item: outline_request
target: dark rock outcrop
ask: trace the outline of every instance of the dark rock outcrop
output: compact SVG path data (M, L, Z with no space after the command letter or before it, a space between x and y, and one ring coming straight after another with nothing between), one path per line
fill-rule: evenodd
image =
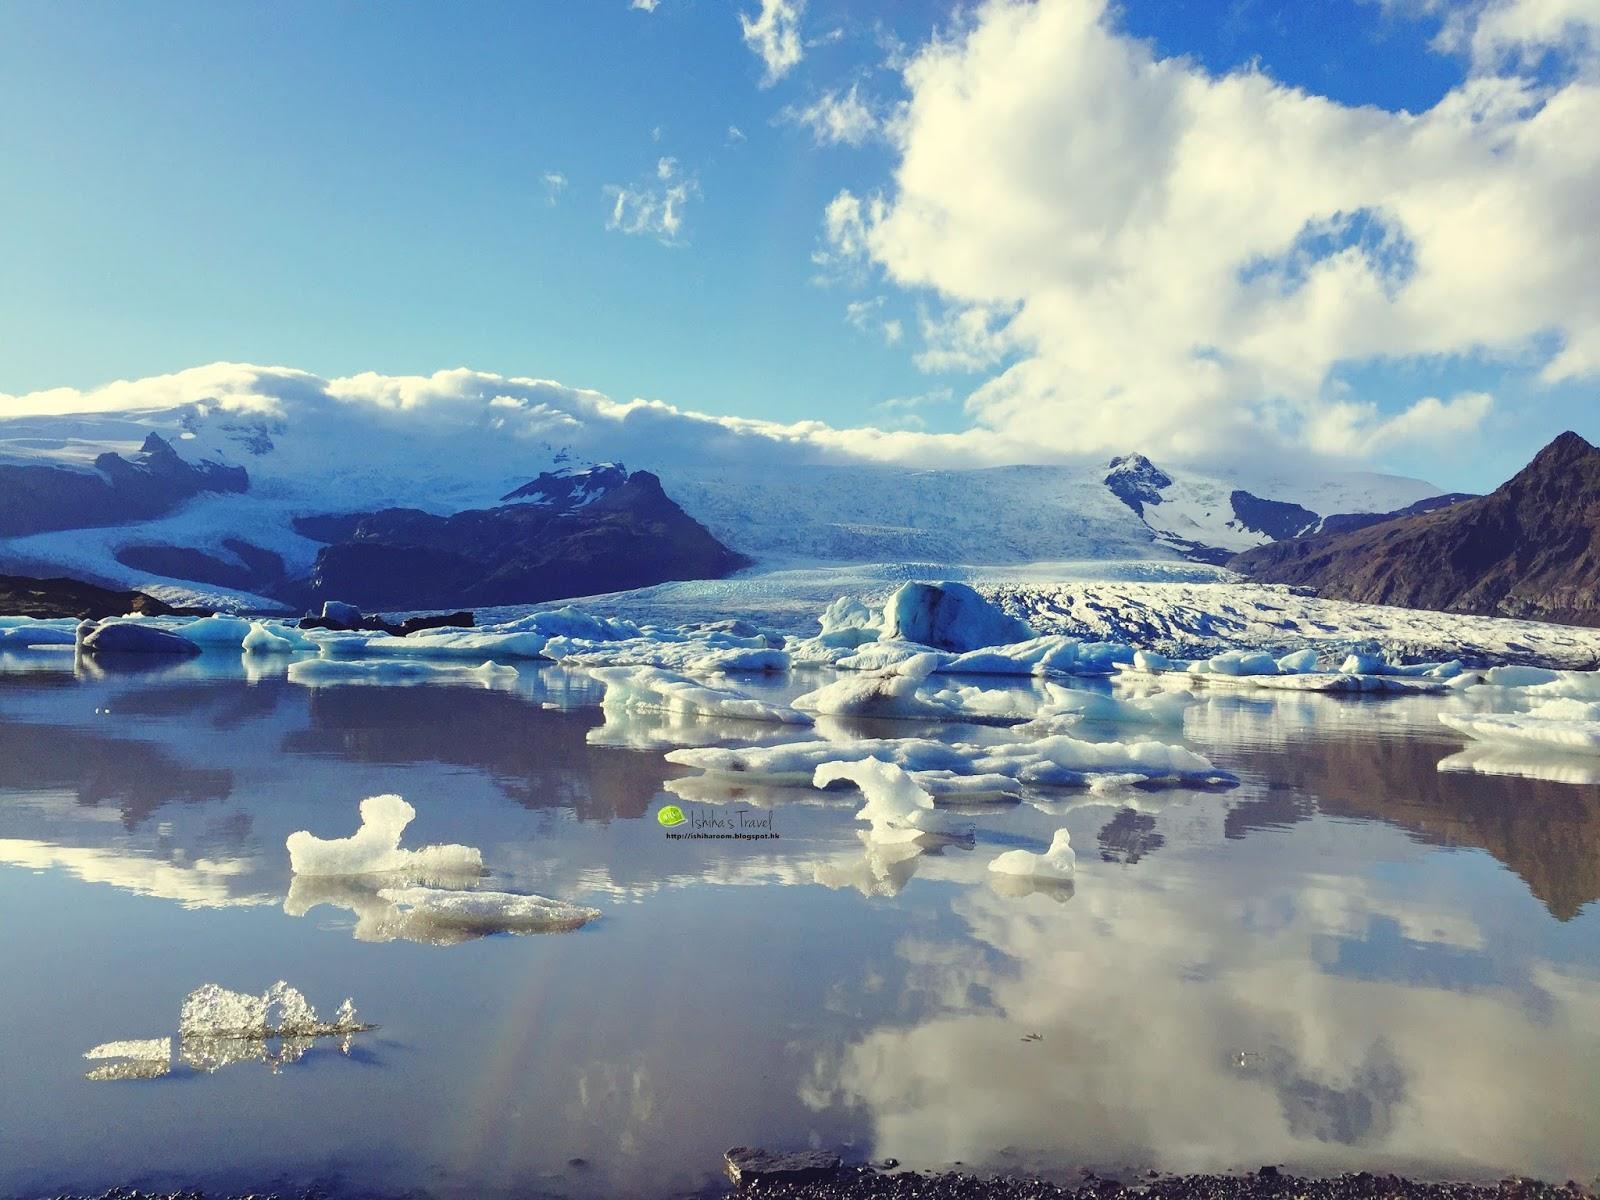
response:
M273 591L285 576L285 563L276 553L238 538L227 538L222 544L234 557L233 561L189 547L180 547L161 544L136 544L122 547L115 552L116 560L133 569L171 578L212 584L218 586L261 593Z
M154 518L166 514L201 492L242 493L249 488L245 469L208 462L192 464L180 457L170 444L152 432L132 460L108 451L96 458L93 471L54 465L0 464L0 536L14 537L55 530L114 525Z
M1447 493L1425 498L1403 508L1387 513L1356 513L1336 514L1325 518L1314 532L1324 534L1352 532L1356 530L1404 516L1419 515L1447 507L1464 501L1478 498L1477 494L1467 493Z
M1576 433L1566 432L1545 447L1526 468L1493 493L1419 515L1401 517L1349 532L1310 536L1253 549L1230 560L1230 566L1263 581L1313 587L1321 596L1459 613L1533 619L1591 626L1600 625L1600 451Z
M532 481L503 496L502 501L518 501L565 509L580 507L624 485L630 476L621 463L604 463L582 470L564 469L542 473Z
M1162 490L1172 485L1174 481L1143 455L1137 453L1113 458L1108 465L1109 469L1104 481L1107 487L1142 519L1144 504L1160 504Z
M1262 533L1276 540L1301 536L1316 528L1320 519L1318 514L1298 504L1262 498L1244 490L1233 490L1229 496L1236 523L1245 530Z
M97 619L139 613L150 616L171 615L209 615L208 611L174 608L143 592L112 590L68 578L40 579L20 576L0 575L0 613L46 619L75 617Z
M838 1155L827 1151L814 1149L792 1152L779 1152L747 1147L735 1147L725 1153L725 1165L732 1182L741 1187L775 1183L802 1183L830 1178L840 1170L841 1160Z
M370 611L531 603L685 579L720 578L747 564L668 498L655 475L635 471L623 484L575 506L517 503L441 516L414 509L390 509L359 516L303 521L296 526L305 534L314 528L338 538L319 553L303 598L339 597Z

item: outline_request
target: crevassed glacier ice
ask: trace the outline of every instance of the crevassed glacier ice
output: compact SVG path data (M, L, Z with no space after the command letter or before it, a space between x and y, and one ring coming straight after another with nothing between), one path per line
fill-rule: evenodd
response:
M377 874L404 874L413 877L476 875L483 872L482 854L477 848L461 845L433 845L414 850L400 850L399 841L404 828L415 818L415 809L398 795L388 794L365 798L360 805L361 827L349 838L321 839L304 830L291 833L286 840L292 872L303 875L342 876Z
M788 706L768 703L731 687L713 685L658 668L642 666L628 667L590 668L590 674L607 686L602 704L604 708L657 710L680 714L781 724L809 725L812 718Z

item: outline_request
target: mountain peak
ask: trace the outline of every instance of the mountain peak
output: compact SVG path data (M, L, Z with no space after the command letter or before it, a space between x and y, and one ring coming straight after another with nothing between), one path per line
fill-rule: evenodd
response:
M1133 453L1113 458L1108 465L1108 472L1104 479L1106 486L1133 511L1142 517L1144 504L1161 504L1162 490L1173 485L1173 480L1158 468L1143 454Z
M1535 455L1523 473L1554 466L1558 467L1585 460L1600 453L1594 445L1574 431L1568 430L1557 436Z

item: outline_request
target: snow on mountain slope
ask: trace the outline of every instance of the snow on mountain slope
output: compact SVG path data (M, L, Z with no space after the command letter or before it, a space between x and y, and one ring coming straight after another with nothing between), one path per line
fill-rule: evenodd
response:
M185 583L125 567L115 553L130 544L161 543L230 558L223 539L240 536L282 557L290 574L309 569L318 544L294 531L295 518L403 506L441 514L515 501L595 495L617 463L658 473L669 496L728 547L766 563L922 561L979 564L1095 559L1181 560L1198 544L1232 551L1260 544L1266 535L1239 527L1229 497L1240 487L1258 496L1304 504L1317 512L1388 511L1437 491L1420 481L1352 472L1254 477L1161 465L1168 484L1140 515L1106 486L1106 462L929 469L874 461L872 456L926 454L946 460L971 457L960 440L907 443L898 434L707 417L644 401L625 403L555 383L456 370L425 377L356 376L332 381L290 369L218 364L169 376L118 383L74 400L105 412L0 418L0 463L35 463L86 471L100 452L133 453L152 430L168 440L185 460L244 467L251 483L245 496L203 495L162 517L136 525L36 534L0 542L0 563L20 571L56 567L110 583L158 591ZM592 465L596 473L577 486L562 482ZM17 412L38 398L0 400Z

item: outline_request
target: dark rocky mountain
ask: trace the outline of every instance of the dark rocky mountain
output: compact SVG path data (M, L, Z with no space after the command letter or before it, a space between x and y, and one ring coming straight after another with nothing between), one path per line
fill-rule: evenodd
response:
M529 500L440 516L409 508L297 521L301 533L331 542L318 555L308 585L293 592L296 600L340 599L369 609L393 610L528 603L638 587L674 580L724 577L748 562L728 549L666 496L655 474L635 472L592 495L592 488L559 500L537 481L511 494L527 493Z
M1173 485L1173 480L1142 454L1135 453L1114 458L1110 461L1108 473L1104 480L1107 487L1133 511L1142 518L1145 504L1159 504L1162 500L1162 490Z
M1259 547L1231 559L1230 566L1263 581L1308 586L1328 597L1461 613L1525 618L1584 625L1600 625L1600 451L1576 433L1566 432L1545 447L1523 471L1489 495L1339 533L1321 534Z
M562 469L541 473L537 478L502 497L502 501L520 501L568 509L582 506L623 485L628 480L628 472L621 463L602 463L586 469Z
M1235 489L1230 495L1230 503L1236 524L1247 530L1262 533L1276 540L1301 536L1317 527L1321 519L1318 514L1298 504L1261 498L1247 491Z
M211 462L190 463L179 456L170 443L152 432L132 460L110 451L96 457L93 470L46 464L0 464L0 537L14 537L55 530L122 524L162 516L201 492L244 493L249 487L247 471Z
M1452 492L1424 499L1389 513L1355 513L1337 514L1324 518L1316 529L1311 532L1328 534L1350 532L1399 517L1424 514L1465 501L1479 498L1476 494Z
M199 614L199 610L176 609L142 592L107 589L67 578L41 579L0 574L0 613L45 619L75 617L101 619L135 612L153 616L187 613Z
M236 537L222 539L222 545L232 556L233 561L189 547L140 543L122 547L114 553L118 561L137 570L168 577L189 580L263 594L273 594L285 580L286 570L283 559L276 553Z

